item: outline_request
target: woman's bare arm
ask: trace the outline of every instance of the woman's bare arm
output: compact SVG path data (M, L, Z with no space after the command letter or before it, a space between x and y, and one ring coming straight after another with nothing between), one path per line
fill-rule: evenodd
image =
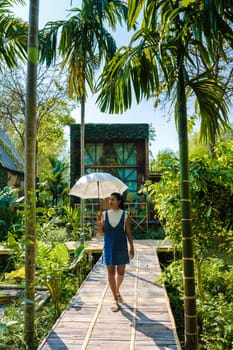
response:
M130 260L131 259L135 258L134 257L134 247L132 234L130 224L130 217L128 216L125 222L125 227L128 240L130 248L129 253Z
M103 214L104 213L100 214L101 213L97 214L97 222L98 232L101 236L102 235L104 234L105 227L105 223Z

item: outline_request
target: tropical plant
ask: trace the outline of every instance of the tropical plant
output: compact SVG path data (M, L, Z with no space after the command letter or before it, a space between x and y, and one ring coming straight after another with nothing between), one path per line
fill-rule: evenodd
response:
M150 170L153 174L153 172L162 174L165 172L173 166L177 166L178 162L178 156L172 151L168 151L170 150L166 151L159 152L156 158L151 165L151 170Z
M220 50L224 39L226 44L232 46L233 33L229 24L232 20L232 4L227 1L216 2L215 0L206 2L186 1L163 1L159 2L151 0L129 0L129 24L134 25L143 9L143 16L141 28L133 35L129 47L122 47L105 68L100 78L98 102L102 111L119 113L131 107L133 99L133 90L137 104L144 97L148 99L154 95L157 105L159 96L164 92L175 104L175 117L178 127L180 162L180 198L183 239L184 281L185 335L185 349L190 350L197 349L198 335L195 296L195 290L191 214L191 207L189 181L188 152L187 99L191 92L195 94L201 118L201 132L204 139L215 139L215 135L228 126L227 107L226 101L223 97L225 91L223 82L217 79L212 69L215 62L215 49Z
M226 265L224 259L218 258L209 258L205 260L202 266L203 283L206 294L205 300L198 302L198 311L200 322L201 331L200 338L203 349L224 350L232 347L233 341L233 318L230 309L233 305L233 271L232 266Z
M90 268L88 265L88 252L84 251L84 245L80 244L75 250L73 259L72 260L65 244L57 244L57 240L50 240L50 245L38 240L36 277L35 284L40 285L47 286L51 293L51 298L47 299L45 304L41 308L36 297L35 324L35 336L34 347L37 347L48 333L56 320L60 312L65 309L70 300L77 290L85 278ZM25 350L27 347L24 340L24 323L22 301L25 302L25 297L22 295L17 301L6 307L2 316L0 331L0 347L5 348L7 341L12 340L17 350ZM5 279L15 284L19 282L24 283L25 271L23 264L24 256L24 248L19 241L18 245L11 242L11 248L17 255L18 259L15 264L18 270L14 270L9 274L4 274ZM21 254L17 253L21 248ZM78 276L75 272L79 272Z
M38 241L37 244L37 252L38 250L37 259L37 280L39 285L47 286L48 290L49 290L54 307L54 312L57 318L60 315L62 303L62 294L69 280L67 272L69 265L69 260L70 258L68 250L65 244L58 244L50 248L42 242Z
M226 266L223 259L215 257L214 258L208 257L203 263L202 267L203 283L206 295L204 302L197 296L197 305L199 332L199 345L202 350L223 350L232 348L233 336L233 324L231 308L233 303L232 299L233 283L233 271L231 266ZM183 286L182 279L182 270L181 259L172 263L167 267L165 268L160 277L159 282L163 281L166 286L174 315L176 319L176 323L182 346L183 344L183 337L181 330L183 327L183 316L180 312L182 305Z
M62 213L61 217L64 221L67 229L70 233L70 236L75 240L79 240L81 232L80 231L80 208L78 207L73 207L75 208L68 206L64 206L62 209Z
M206 157L203 159L198 158L191 161L189 166L190 172L190 182L192 202L192 223L194 232L193 236L194 240L194 254L197 271L197 278L198 290L204 299L204 293L201 281L201 266L205 259L211 256L221 256L228 252L225 258L226 264L230 264L233 258L233 252L231 248L233 223L231 211L231 203L233 199L232 182L233 175L232 170L232 158L233 154L230 146L226 140L225 142L216 143L215 152L219 157L215 159ZM155 184L147 185L145 189L149 194L161 221L163 223L166 234L172 241L177 250L181 250L181 215L179 187L179 161L174 158L169 166L165 159L166 168L159 183Z
M28 28L27 24L22 22L21 20L15 18L12 11L12 6L15 4L23 4L25 0L5 0L0 2L0 38L1 42L0 61L0 71L2 72L6 64L8 68L16 67L18 63L18 59L25 61L26 59L27 40Z
M8 230L9 231L16 234L14 235L20 237L21 233L22 233L20 229L21 228L21 224L19 216L17 212L17 207L20 207L19 206L16 200L17 200L17 192L14 188L4 187L0 192L0 241L4 241L7 237Z
M9 249L13 253L11 254L10 254L7 260L7 263L4 268L4 272L11 271L13 267L13 269L21 269L25 261L25 245L24 236L21 237L23 238L18 239L18 236L16 239L14 234L10 232L8 232L8 236L6 241L4 242L4 246ZM1 276L5 279L6 277L5 275ZM24 270L24 278L25 276L25 268Z
M66 198L68 198L69 186L67 176L68 165L66 161L58 159L53 156L49 156L50 166L50 172L46 171L48 172L42 177L42 180L39 185L40 190L38 194L40 205L42 204L48 207L52 205L52 206L63 205L67 201Z
M25 345L23 334L23 315L21 310L19 310L18 305L17 307L15 302L5 310L4 315L4 323L1 324L0 335L0 348L3 349L15 349L17 345L17 350L18 349L25 349L26 343ZM21 347L18 347L19 343Z

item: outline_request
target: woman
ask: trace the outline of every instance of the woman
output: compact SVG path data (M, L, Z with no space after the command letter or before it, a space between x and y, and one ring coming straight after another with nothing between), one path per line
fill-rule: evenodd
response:
M125 269L125 265L129 263L129 259L133 259L134 255L134 248L131 230L130 227L130 218L126 210L125 212L122 197L118 192L113 192L109 200L109 210L103 212L100 223L101 227L100 231L104 236L104 244L102 262L106 265L108 274L108 281L114 300L111 310L115 312L119 311L119 304L123 301L119 290L124 278ZM129 252L128 249L128 242L129 244Z

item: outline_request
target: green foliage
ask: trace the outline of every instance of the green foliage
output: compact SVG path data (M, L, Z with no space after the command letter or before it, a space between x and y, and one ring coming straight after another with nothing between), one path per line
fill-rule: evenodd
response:
M217 258L208 258L203 262L202 267L202 272L204 277L203 282L204 289L206 290L206 300L220 294L224 295L225 301L229 302L229 303L233 302L233 293L232 295L233 287L233 269L232 265L227 265L223 259Z
M0 168L0 188L4 188L4 187L8 182L8 173L1 165Z
M78 240L80 237L80 207L76 206L77 207L64 206L63 208L63 212L61 216L61 218L65 221L67 228L69 231L70 233L72 230L72 235L75 240Z
M147 231L144 239L156 239L161 240L165 238L165 234L162 228L162 227L159 226L155 231Z
M233 221L232 214L233 188L232 145L232 141L219 143L215 146L217 158L214 159L205 157L204 159L197 158L190 161L190 182L192 202L192 219L195 244L195 254L198 259L202 259L210 255L219 254L226 249L229 255L232 256L231 243L233 239L232 233ZM163 162L164 166L163 175L161 181L155 184L146 184L145 190L149 190L149 196L154 204L155 209L158 213L160 221L164 224L166 234L172 241L175 247L181 248L181 213L179 187L180 176L179 171L179 162L175 157L167 163L167 157Z
M199 139L199 133L195 132L196 133L191 133L189 139L189 155L190 159L201 158L205 158L209 153L209 146L205 144L200 144Z
M181 260L176 260L169 265L161 275L158 280L159 281L165 283L165 285L166 285L177 290L181 298L183 294L183 281L182 264Z
M59 21L51 23L44 28L41 32L40 49L42 61L46 61L47 65L51 65L56 59L57 55L56 48L59 47L59 52L62 57L62 67L68 67L68 93L71 98L86 99L87 93L86 83L92 92L94 92L94 72L101 64L103 60L111 58L116 50L116 44L114 39L111 34L107 29L106 24L110 25L111 28L115 28L117 23L121 24L122 20L126 20L127 14L127 8L125 2L115 0L110 3L105 1L83 1L81 7L74 16L65 21Z
M227 104L228 100L225 92L231 78L225 77L221 74L221 68L225 66L225 59L230 55L223 51L233 43L227 39L232 36L232 28L226 24L229 20L228 11L228 4L217 7L214 1L200 3L196 1L186 1L187 6L180 6L180 1L175 2L165 1L157 3L152 0L146 1L129 0L128 4L129 8L129 23L135 25L139 16L139 24L142 17L141 26L137 31L133 33L129 46L121 47L110 62L109 61L100 77L98 88L100 92L97 101L102 111L108 111L112 113L121 113L130 108L135 98L138 104L144 96L147 99L154 97L156 107L164 96L168 98L166 102L173 104L178 103L176 86L180 86L180 79L177 79L177 73L181 66L185 81L184 90L186 103L187 99L194 94L196 98L196 103L192 104L200 117L201 136L205 139L210 137L212 141L222 128L226 128L228 120L227 113ZM211 68L216 66L216 71ZM212 32L214 22L215 28ZM143 8L143 17L141 12Z
M232 349L233 343L233 316L232 312L233 302L230 303L225 300L224 295L220 294L210 299L206 300L199 311L201 322L201 333L200 338L203 349L214 350L219 350Z
M54 156L49 157L50 164L50 168L48 172L43 174L42 179L39 183L38 201L40 206L47 207L61 205L68 202L69 200L68 194L69 190L69 186L67 173L68 169L68 164L66 161L58 159Z
M27 348L25 344L24 337L24 309L22 303L22 299L18 299L20 300L10 305L4 310L3 315L1 319L0 330L0 349L6 349L6 344L8 340L13 340L15 345L15 349L20 350L26 350ZM51 300L48 300L44 306L36 309L35 316L35 348L39 345L51 329L57 319L57 315L54 311L54 306ZM77 290L75 281L75 277L70 280L69 289L63 293L63 301L62 310L66 307L71 298Z
M52 242L63 243L67 240L69 240L72 238L67 235L67 231L64 227L60 227L59 220L59 216L55 216L53 219L48 218L47 222L45 222L41 223L40 227L37 232L38 232L38 239L42 240L44 242L49 244Z
M183 287L183 279L182 264L181 259L173 262L165 268L158 280L159 283L165 284L169 299L170 303L174 316L177 330L179 338L181 345L184 341L184 318Z
M204 349L213 350L223 350L232 348L233 340L233 316L232 312L233 302L233 270L232 265L227 267L223 259L209 258L202 264L203 284L205 291L205 301L198 301L198 311L201 329L200 338Z
M200 345L202 350L223 350L232 348L233 336L233 321L232 316L233 296L233 229L232 205L233 195L233 141L228 139L217 143L214 150L215 158L208 157L192 159L190 163L190 184L192 199L192 215L195 261L195 275L197 283L197 307L200 332ZM149 190L149 195L158 213L160 220L164 225L166 234L171 240L176 248L181 249L181 216L179 186L179 162L175 157L167 163L165 158L162 180L158 183L146 185ZM178 325L179 333L182 328L181 310L183 306L181 301L183 297L182 266L181 261L175 261L164 270L163 277ZM179 334L182 343L183 341L182 330Z
M5 187L0 193L0 204L1 208L9 208L10 206L16 199L17 198L16 191L11 188L7 187Z
M6 308L4 312L4 323L1 323L0 330L0 349L7 349L6 345L8 341L13 341L17 349L26 349L23 333L24 331L24 316L23 309L19 307L19 303L13 303L13 304Z
M192 160L190 163L190 183L192 199L192 221L194 244L194 254L197 271L197 288L203 301L205 297L205 289L202 280L202 273L201 266L204 260L210 256L217 256L224 260L225 264L229 265L233 260L233 233L232 229L233 225L232 210L231 211L233 197L232 186L233 172L231 163L227 163L224 157L213 159L209 158ZM179 178L178 161L171 164L164 173L160 182L149 186L149 195L153 201L160 220L164 225L164 230L176 249L181 251L182 247L181 230L181 208L179 190Z
M197 300L197 306L200 340L200 348L204 350L223 350L232 348L233 340L233 316L232 312L233 302L233 271L232 266L226 268L225 262L221 259L209 258L202 263L203 284L205 291L205 299L203 302L199 294ZM182 269L182 262L180 260L172 263L164 270L159 280L159 282L163 281L166 286L173 311L175 317L181 343L183 338L183 284L182 280L183 276Z
M22 282L25 278L25 269L24 267L25 266L21 267L16 270L14 270L8 273L5 273L5 281L7 281L10 285L10 283L12 280L16 283Z
M3 272L2 279L6 279L6 276L9 280L10 276L8 275L4 275L5 272L9 272L13 270L13 269L17 269L21 268L24 263L25 251L25 242L24 237L23 237L19 239L15 237L15 235L10 232L8 232L7 240L4 242L4 246L12 252L8 255L7 264L5 261L5 265L3 270L1 271Z
M180 198L179 193L179 180L178 165L178 161L175 157L172 163L166 163L166 165L163 165L164 171L161 179L158 183L154 184L148 181L145 185L145 191L147 191L149 200L154 204L154 209L158 216L160 223L162 224L167 236L172 240L174 246L179 248L181 240L181 225L180 221L181 217ZM159 166L162 168L162 165Z
M151 172L153 172L160 173L165 171L171 167L177 165L178 158L174 152L169 150L167 151L163 151L158 153L157 157L153 162L151 165Z
M8 230L9 231L14 232L15 235L19 237L21 234L20 227L21 229L21 224L17 210L18 204L16 201L17 197L17 192L14 188L5 187L4 189L0 191L0 241L4 241L7 237Z
M144 232L140 229L133 230L132 235L133 233L133 239L139 240L142 239L149 239L156 240L156 239L160 240L164 239L165 235L164 231L163 231L162 227L158 226L155 230L147 230L146 233Z
M43 178L43 174L50 168L49 156L60 157L65 151L67 144L65 133L65 128L75 121L70 112L74 109L74 103L69 100L66 93L67 84L65 82L65 74L61 71L59 66L48 69L42 66L38 66L37 103L37 124L36 122L37 131L36 135L37 139L37 174L39 178ZM24 159L24 141L25 129L24 118L26 101L25 90L26 65L20 65L17 68L10 71L5 67L4 71L0 77L0 122L3 129L6 130L15 147ZM11 118L14 114L14 119Z
M35 335L36 339L35 343L38 345L49 331L57 318L67 305L73 295L76 293L78 288L83 281L89 268L87 265L87 254L79 262L79 269L80 275L73 274L74 268L84 249L84 245L78 246L75 252L74 260L71 261L66 245L62 244L57 244L55 240L49 246L43 242L39 241L37 247L36 284L47 286L51 294L51 299L43 308L37 309L35 317ZM19 300L5 309L2 318L2 322L0 326L0 344L5 346L6 340L13 340L17 350L25 350L26 348L24 341L24 311L22 305L22 297ZM21 270L20 277L24 277L24 267L16 271L12 271L12 275L16 276L16 281L11 280L14 284L19 281L17 277ZM23 262L20 259L17 265Z
M57 242L64 243L65 241L69 241L73 240L78 241L80 237L80 231L81 233L80 224L80 211L79 207L73 208L69 206L65 206L59 207L54 206L49 208L37 208L38 213L37 220L37 239L41 240L46 243ZM87 226L83 228L87 231Z
M6 0L0 2L0 12L1 22L0 26L1 38L1 44L0 69L0 73L4 72L5 67L4 62L8 68L12 68L18 65L17 59L19 59L26 62L27 54L27 45L28 29L28 25L21 20L14 17L12 11L12 7L14 3L23 3L23 0Z
M62 307L62 298L63 294L67 288L67 285L70 279L67 273L69 268L69 261L70 259L68 250L65 244L57 244L50 248L44 243L39 241L37 244L37 269L36 278L39 285L45 285L49 290L54 307L54 311L57 316L60 314Z

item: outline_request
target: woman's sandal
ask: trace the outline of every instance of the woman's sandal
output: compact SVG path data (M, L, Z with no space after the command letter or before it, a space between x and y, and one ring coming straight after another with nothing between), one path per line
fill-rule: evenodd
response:
M118 303L119 302L114 302L112 306L111 307L112 312L118 312L120 307Z
M122 303L123 301L123 299L120 293L118 294L117 295L117 299L118 303Z

